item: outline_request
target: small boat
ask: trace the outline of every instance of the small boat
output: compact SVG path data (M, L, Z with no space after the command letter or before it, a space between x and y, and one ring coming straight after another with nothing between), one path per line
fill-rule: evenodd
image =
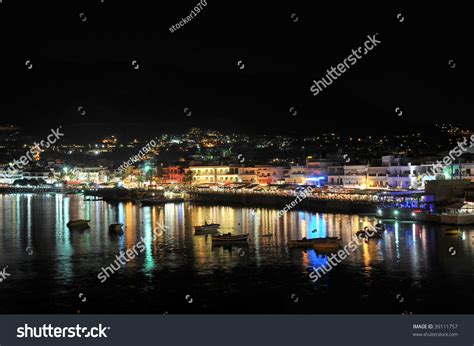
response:
M340 238L336 237L316 238L308 239L305 237L300 240L291 240L290 243L292 246L299 247L336 247L340 246Z
M458 229L447 229L444 231L445 235L458 235L462 234L462 231Z
M212 236L212 241L215 242L241 242L245 241L246 242L248 240L249 234L237 235L233 235L230 233L229 233L222 235Z
M123 228L122 230L123 224L117 223L118 224L113 224L109 225L109 233L118 234L123 234Z
M368 239L373 238L378 238L378 239L382 238L382 233L369 231L372 233L372 235L369 235L369 232L368 228L367 227L362 231L363 230L356 232L356 236L359 238L364 238Z
M71 220L67 223L67 227L71 229L72 228L89 228L89 224L87 224L91 221L89 220L77 219L79 220Z
M203 225L197 226L193 226L196 232L197 231L217 231L220 226L220 224L212 223L208 224L207 222Z

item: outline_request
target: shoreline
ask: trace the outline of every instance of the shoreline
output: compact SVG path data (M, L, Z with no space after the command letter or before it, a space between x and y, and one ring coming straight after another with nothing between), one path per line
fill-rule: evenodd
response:
M373 217L381 219L395 220L409 222L422 222L458 226L465 226L474 224L474 217L447 216L442 214L431 213L415 213L413 209L393 208L384 208L379 204L360 201L333 199L317 199L308 197L295 204L290 209L319 213L358 215ZM249 208L268 208L280 211L296 200L294 195L260 194L237 194L215 193L206 193L191 191L184 197L184 202L205 205L218 205ZM66 190L59 188L23 188L0 188L0 194L11 194L34 193L38 194L49 193L74 194L82 194L86 199L86 196L93 196L101 199L108 203L132 202L137 203L150 196L151 191L140 191L121 189L87 190ZM177 203L171 199L169 203ZM164 200L161 204L167 204Z

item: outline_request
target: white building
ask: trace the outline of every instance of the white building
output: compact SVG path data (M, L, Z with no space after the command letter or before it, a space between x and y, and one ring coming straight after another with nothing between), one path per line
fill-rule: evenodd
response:
M33 180L42 180L48 184L52 184L56 182L56 179L54 175L53 171L23 171L22 175L22 179Z
M258 169L255 167L239 167L238 170L239 181L246 183L257 183L258 181Z
M296 184L305 184L307 176L307 167L305 166L291 166L288 171L284 179L285 183Z
M230 183L239 182L239 176L238 167L226 166L192 166L189 168L192 173L193 180L193 184L212 183Z
M328 184L331 185L352 188L389 188L412 189L420 188L420 181L419 176L425 169L419 166L411 165L411 163L401 165L400 160L394 159L391 156L383 157L382 166L358 165L350 165L330 167L329 169Z
M388 186L392 188L401 188L405 189L412 188L414 189L419 187L418 180L418 176L416 173L416 166L411 165L409 162L408 165L404 165L392 166L387 167L388 175Z
M1 167L0 170L0 184L7 185L12 185L15 180L18 180L23 178L23 174L21 171L17 171L17 170L11 172L7 170L7 167Z
M275 184L280 183L284 181L284 167L280 167L265 165L258 165L254 167L257 168L258 183L263 184Z
M100 166L98 167L78 167L74 169L74 173L76 176L78 181L85 183L101 184L108 183L109 179L108 178L108 170L105 168Z

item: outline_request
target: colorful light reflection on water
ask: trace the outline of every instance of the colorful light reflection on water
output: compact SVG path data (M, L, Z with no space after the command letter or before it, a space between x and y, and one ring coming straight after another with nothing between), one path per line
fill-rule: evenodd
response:
M354 232L377 222L373 217L291 211L278 219L278 210L221 206L202 206L185 203L166 205L162 208L144 207L130 203L109 204L102 201L86 201L79 195L43 194L0 195L0 269L7 265L11 274L0 286L3 293L0 299L0 312L16 313L29 312L69 313L77 309L77 292L88 292L88 306L81 306L82 311L97 313L120 312L200 312L248 312L273 313L302 312L306 313L335 312L357 313L372 312L398 313L411 308L417 312L462 312L472 310L473 302L474 227L464 227L461 237L444 236L444 226L417 223L389 222L383 239L364 242L340 264L315 285L308 277L308 268L328 265L328 255L311 249L291 249L289 240L333 236L341 237L344 246L354 239ZM194 235L193 225L203 224L205 220L220 223L223 232L250 233L250 243L230 246L213 246L210 237ZM106 283L100 285L97 275L103 267L109 265L121 251L125 251L141 240L145 243L144 251L119 269ZM66 225L70 219L90 219L91 229L82 232L69 230ZM402 306L391 297L399 291L413 296L413 307ZM109 236L108 227L110 223L121 223L125 225L123 237ZM153 230L159 222L170 228L162 235L153 240ZM298 292L302 303L297 306L283 300L293 292ZM196 302L192 308L181 301L191 291ZM450 254L449 248L457 250L455 255Z

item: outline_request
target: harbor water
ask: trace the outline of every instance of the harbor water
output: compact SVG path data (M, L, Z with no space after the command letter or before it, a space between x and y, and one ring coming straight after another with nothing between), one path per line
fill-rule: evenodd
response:
M441 313L471 313L474 307L474 226L460 227L461 234L450 236L445 233L447 226L434 224L376 219L370 216L291 211L278 218L278 209L235 207L186 203L166 204L162 207L144 207L130 202L113 204L102 201L86 201L82 195L67 195L56 193L34 194L0 194L0 271L10 274L0 281L0 313L147 313L160 314L193 313L331 313L363 314L368 313L406 314ZM290 248L290 240L319 237L341 237L343 246L355 239L355 232L381 221L387 228L382 238L360 242L348 256L314 283L309 275L316 268L328 265L329 255L312 249ZM249 233L249 243L213 246L211 236L195 235L193 227L206 221L221 224L221 232L237 234ZM140 242L144 245L137 253L102 283L98 276L102 269L112 264L120 254ZM90 229L81 231L69 229L65 224L74 219L90 219ZM124 235L110 235L107 227L113 223L124 223ZM165 225L166 229L155 237L154 228Z

